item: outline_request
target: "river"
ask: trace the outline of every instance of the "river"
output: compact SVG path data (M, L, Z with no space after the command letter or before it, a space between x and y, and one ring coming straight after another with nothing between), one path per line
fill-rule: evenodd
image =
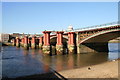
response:
M120 58L120 54L117 53L120 53L120 43L109 43L109 53L89 53L83 54L61 55L50 56L46 56L42 54L41 50L24 50L23 48L19 48L11 46L8 46L2 47L1 53L2 55L2 59L0 59L2 62L2 76L5 77L10 78L14 78L22 76L26 76L30 75L39 74L47 73L51 71L51 69L58 71L70 69L84 67L84 66L88 66L102 63L107 61L116 59Z

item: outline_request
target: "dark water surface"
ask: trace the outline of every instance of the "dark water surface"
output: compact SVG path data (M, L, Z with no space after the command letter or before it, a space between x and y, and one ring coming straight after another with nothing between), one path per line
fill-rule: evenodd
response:
M120 44L116 43L109 43L109 53L90 53L82 54L62 55L50 56L46 56L42 54L41 50L27 50L29 51L22 49L24 48L18 48L10 46L2 47L1 54L2 52L2 60L1 58L2 64L2 76L4 77L13 78L23 76L38 74L41 74L50 72L52 69L58 71L70 69L93 65L105 62L106 61L115 59L120 58L120 54L118 54L120 51Z

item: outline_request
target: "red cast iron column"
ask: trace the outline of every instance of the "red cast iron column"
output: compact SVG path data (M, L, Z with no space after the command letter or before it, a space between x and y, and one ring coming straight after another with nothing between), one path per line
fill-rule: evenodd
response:
M28 36L25 36L24 39L24 47L25 49L29 49L28 42Z
M69 53L74 53L75 49L74 38L74 36L75 32L68 32L68 47Z
M20 47L20 40L17 36L16 38L16 46L19 47Z
M39 47L41 50L43 43L43 37L39 37Z
M44 45L50 45L50 35L51 31L43 31L44 35Z
M21 43L22 46L24 46L24 38L22 38Z
M43 53L48 54L50 54L50 35L51 31L43 31L44 35L44 40L43 49Z
M57 54L63 54L63 33L65 32L61 31L56 32L57 34L57 41L56 48Z
M34 35L32 38L31 44L31 48L34 49L36 48L36 40L35 42L36 38Z

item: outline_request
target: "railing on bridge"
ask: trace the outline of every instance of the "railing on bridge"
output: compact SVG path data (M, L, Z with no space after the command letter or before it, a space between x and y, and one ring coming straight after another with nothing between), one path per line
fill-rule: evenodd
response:
M66 32L70 32L81 31L94 29L100 28L104 28L112 26L119 25L120 25L119 22L120 24L120 21L116 22L115 22L103 24L100 25L90 26L84 28L80 28L69 31L70 30L66 30Z

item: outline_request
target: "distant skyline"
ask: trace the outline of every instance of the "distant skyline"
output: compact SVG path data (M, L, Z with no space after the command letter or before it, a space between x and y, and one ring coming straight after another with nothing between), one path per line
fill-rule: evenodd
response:
M2 25L3 31L1 32L8 33L23 33L36 34L40 33L45 30L66 30L70 24L71 25L72 25L74 29L79 28L83 28L89 26L97 25L111 22L118 21L118 3L116 2L3 2L2 5Z

